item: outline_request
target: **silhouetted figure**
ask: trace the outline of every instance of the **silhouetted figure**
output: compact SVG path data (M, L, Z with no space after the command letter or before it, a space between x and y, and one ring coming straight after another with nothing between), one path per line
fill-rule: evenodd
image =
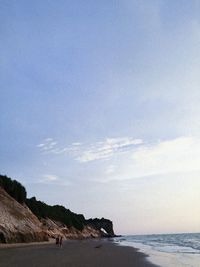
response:
M59 237L57 235L56 240L56 245L59 246L60 242L59 241Z
M62 235L59 240L59 246L62 247L63 239Z

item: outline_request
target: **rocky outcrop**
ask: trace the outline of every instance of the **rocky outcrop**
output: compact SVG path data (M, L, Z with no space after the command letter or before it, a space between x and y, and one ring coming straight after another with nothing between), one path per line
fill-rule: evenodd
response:
M9 195L0 187L0 242L3 243L29 242L36 241L47 241L48 237L46 233L42 230L42 224L38 219L26 206L19 203Z
M88 225L84 227L82 231L79 230L73 227L68 227L65 225L57 221L54 221L48 218L46 219L41 219L42 225L43 230L46 232L49 238L54 238L57 236L62 236L66 238L67 239L78 239L91 238L96 238L101 237L101 232L98 230Z
M75 239L94 238L107 237L114 236L113 226L110 220L103 219L86 220L83 229L79 230L73 226L69 227L62 223L48 218L43 218L40 220L35 216L25 204L21 204L9 195L4 189L0 187L0 243L12 243L25 242L46 241L50 238L54 238L58 236L62 236L67 239Z
M101 232L101 235L105 237L113 237L115 236L113 228L113 224L112 221L111 221L107 219L101 218L103 219L94 218L96 219L91 219L87 220L87 224L93 228Z

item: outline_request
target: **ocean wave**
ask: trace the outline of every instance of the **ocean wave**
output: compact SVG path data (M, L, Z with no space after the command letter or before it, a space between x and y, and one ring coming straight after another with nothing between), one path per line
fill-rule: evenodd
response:
M152 249L163 252L176 253L198 254L200 254L200 236L199 232L194 234L183 234L153 235L130 236L126 236L126 241L129 242L141 243L152 247Z

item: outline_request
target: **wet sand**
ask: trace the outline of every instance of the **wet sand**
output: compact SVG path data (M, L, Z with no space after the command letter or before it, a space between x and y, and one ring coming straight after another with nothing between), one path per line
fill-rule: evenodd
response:
M97 240L86 240L82 241L65 241L62 248L56 247L56 244L43 244L29 245L16 247L0 247L0 266L3 267L58 267L127 267L155 267L155 265L149 263L145 255L130 247L119 246L109 241Z

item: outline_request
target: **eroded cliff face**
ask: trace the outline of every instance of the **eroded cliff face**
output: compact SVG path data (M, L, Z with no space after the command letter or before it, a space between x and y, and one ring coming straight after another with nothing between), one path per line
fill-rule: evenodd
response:
M43 231L41 222L38 219L26 206L22 205L15 200L11 197L0 187L0 242L3 243L26 242L39 241L43 241L48 240L47 234Z
M87 220L88 225L97 230L100 231L102 236L105 237L113 237L115 236L113 228L113 224L112 221L111 221L107 219L101 218L103 219L94 218L96 219L91 219Z
M59 235L67 239L73 239L96 238L103 236L101 230L97 227L91 224L86 224L82 231L80 231L73 227L68 228L66 225L60 222L52 220L48 218L39 220L29 209L26 205L19 203L9 195L0 187L0 243L12 243L25 242L46 241L50 238L54 238Z
M101 232L98 230L89 226L88 225L84 227L82 231L80 231L77 229L73 227L70 227L70 228L63 224L57 221L54 221L48 218L46 219L42 219L41 221L43 225L42 227L43 229L47 234L49 238L54 238L57 236L62 236L66 238L67 239L77 239L92 238L90 237L95 238L101 237Z

